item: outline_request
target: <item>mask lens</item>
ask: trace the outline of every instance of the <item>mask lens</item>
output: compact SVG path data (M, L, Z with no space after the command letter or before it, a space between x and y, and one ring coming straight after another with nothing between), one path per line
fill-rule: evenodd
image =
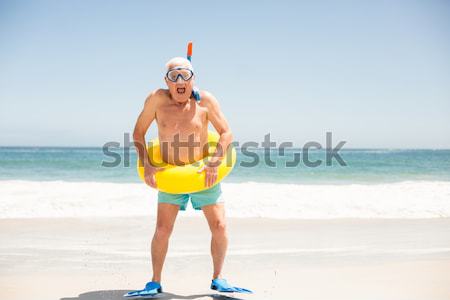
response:
M178 71L176 70L170 70L167 74L167 78L171 81L175 82L177 78L178 74Z
M183 69L185 70L179 70L181 75L185 81L189 80L192 76L192 71L190 70Z
M179 76L185 81L189 80L193 75L193 72L189 69L172 69L174 70L169 70L167 73L167 77L170 81L175 82L176 82Z

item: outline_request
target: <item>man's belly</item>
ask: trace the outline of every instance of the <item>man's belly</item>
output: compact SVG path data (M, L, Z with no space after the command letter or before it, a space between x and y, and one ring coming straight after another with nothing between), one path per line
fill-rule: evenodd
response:
M163 160L167 163L175 165L179 165L190 164L203 158L208 155L208 133L206 129L199 132L182 133L178 132L174 133L168 132L159 132L159 137L161 153Z

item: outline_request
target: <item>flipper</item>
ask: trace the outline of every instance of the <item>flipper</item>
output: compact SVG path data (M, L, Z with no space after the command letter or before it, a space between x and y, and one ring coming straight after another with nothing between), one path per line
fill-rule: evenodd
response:
M123 295L123 297L130 298L150 298L159 294L162 293L162 289L161 285L157 282L153 282L151 281L146 284L144 289L128 292L127 294Z
M248 294L253 293L252 291L244 288L236 287L229 285L225 279L218 279L220 278L212 280L211 287L211 289L216 290L219 292L227 292L231 293L235 292L240 293L246 293Z

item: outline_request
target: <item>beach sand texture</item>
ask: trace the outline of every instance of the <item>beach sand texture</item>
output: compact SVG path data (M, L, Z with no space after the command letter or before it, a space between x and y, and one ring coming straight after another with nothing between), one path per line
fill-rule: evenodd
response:
M404 220L394 219L283 220L257 218L241 219L229 218L230 245L223 275L232 283L254 290L254 295L229 295L240 299L450 299L450 218ZM150 281L151 269L149 248L155 222L154 218L146 217L130 218L109 217L105 218L62 218L0 219L0 299L11 300L28 298L33 300L56 299L72 300L109 299L121 299L124 292L142 288L146 281ZM164 299L226 299L209 289L212 266L209 254L209 232L204 218L180 216L177 220L163 274Z

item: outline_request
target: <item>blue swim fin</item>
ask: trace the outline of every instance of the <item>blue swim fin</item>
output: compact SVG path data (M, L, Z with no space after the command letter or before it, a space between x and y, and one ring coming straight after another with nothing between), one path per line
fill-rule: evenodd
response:
M153 282L151 281L146 284L144 289L140 290L132 291L127 293L122 297L131 298L150 298L161 293L162 293L162 289L161 285L157 282Z
M220 278L212 280L211 287L211 289L216 290L219 292L227 292L231 293L235 292L240 293L246 293L248 294L253 293L252 291L244 288L236 287L229 285L225 279L218 279Z

